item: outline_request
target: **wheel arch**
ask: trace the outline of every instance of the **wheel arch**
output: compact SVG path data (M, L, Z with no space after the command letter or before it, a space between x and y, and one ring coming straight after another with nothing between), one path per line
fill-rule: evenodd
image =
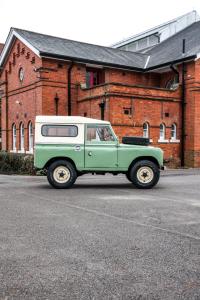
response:
M139 161L144 160L148 160L154 163L158 166L159 169L160 167L158 160L154 157L152 156L141 156L136 158L131 162L131 163L128 169L128 173L129 172L133 165Z
M49 166L54 162L58 160L64 160L69 162L73 165L77 172L77 170L76 165L72 159L68 157L62 156L57 156L59 157L54 157L47 161L44 167L44 169L48 169Z

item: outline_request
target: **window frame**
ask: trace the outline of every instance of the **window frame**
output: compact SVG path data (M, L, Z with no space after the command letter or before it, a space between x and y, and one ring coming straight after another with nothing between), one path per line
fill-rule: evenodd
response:
M16 145L17 147L17 130L15 122L12 126L12 148L13 152L16 152L17 148Z
M164 123L161 123L159 127L159 139L160 141L164 141L166 137L166 127ZM163 132L162 136L161 133L161 132ZM162 130L161 128L162 126Z
M146 138L150 138L150 129L149 131L150 127L150 126L148 122L144 122L146 123L143 123L143 137ZM145 132L147 132L147 136L146 137ZM145 129L144 126L147 126Z
M33 125L31 121L29 121L28 126L28 143L29 151L31 152L33 151L34 137L33 129Z
M176 123L173 123L171 126L171 141L176 141L177 139L177 127Z
M25 142L24 144L25 140L25 133L24 135L25 131L24 125L21 121L20 126L20 151L22 151L23 152L25 148L24 149Z
M78 126L77 126L73 124L45 124L41 126L41 135L44 137L53 138L51 137L55 138L53 137L60 138L60 137L67 138L73 138L77 137L79 133L78 130ZM75 127L77 131L77 133L78 134L69 136L63 135L47 135L43 134L43 129L45 126L56 127Z
M101 68L98 68L86 67L85 80L86 78L86 88L92 88L105 83L105 70Z
M108 144L116 144L117 140L118 141L116 136L112 128L109 124L87 124L85 132L85 140L87 144L105 144L103 145ZM111 133L112 133L113 139L114 140L88 140L87 136L88 130L87 132L88 128L99 128L101 127L108 127Z

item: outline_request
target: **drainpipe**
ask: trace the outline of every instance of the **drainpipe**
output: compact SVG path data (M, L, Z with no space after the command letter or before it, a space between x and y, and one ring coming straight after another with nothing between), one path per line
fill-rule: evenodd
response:
M6 151L8 151L9 147L9 138L8 123L8 118L9 120L8 113L8 72L6 69L5 74L5 93L6 109L5 115L6 117Z
M182 102L181 108L182 106L182 125L181 144L181 166L184 167L185 165L185 136L186 138L185 129L185 110L186 106L185 97L185 80L186 66L184 61L182 64L182 99L180 100L182 100L181 104ZM185 39L183 39L182 50L183 56L185 53Z
M99 105L101 112L101 120L104 120L105 115L104 117L105 109L105 99L101 99L103 100L99 103Z
M68 116L71 116L71 109L72 111L71 107L72 109L71 100L71 73L73 65L73 60L69 66L68 70L67 70L68 86L68 107L67 105L68 111Z

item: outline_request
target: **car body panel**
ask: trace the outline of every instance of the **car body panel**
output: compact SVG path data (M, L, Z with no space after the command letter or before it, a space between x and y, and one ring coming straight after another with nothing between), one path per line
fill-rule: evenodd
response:
M81 172L97 171L112 172L126 172L134 160L143 159L155 160L161 169L163 165L163 151L159 148L149 146L145 146L125 144L119 144L116 136L109 122L103 122L96 120L86 118L86 123L84 124L76 123L77 120L83 122L85 118L70 117L70 123L67 117L57 117L53 116L52 121L50 115L46 120L40 116L40 118L36 119L36 127L34 154L34 164L36 168L41 169L46 168L49 161L66 158L74 162L77 170ZM78 126L78 136L74 138L70 137L57 138L55 137L46 137L42 136L41 129L43 124L72 124ZM92 124L95 126L109 126L113 134L113 140L105 141L88 141L86 137L86 131L88 124Z

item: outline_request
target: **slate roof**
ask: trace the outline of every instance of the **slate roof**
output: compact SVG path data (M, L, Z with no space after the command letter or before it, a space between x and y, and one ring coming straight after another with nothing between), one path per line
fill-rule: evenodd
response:
M150 56L149 62L147 68L154 68L157 66L166 64L170 62L181 60L197 55L200 51L200 20L199 22L194 23L176 34L167 39L153 48L146 52L144 52ZM185 39L185 55L182 54L183 44L183 39Z
M13 28L17 33L27 41L35 48L39 51L41 55L48 56L56 57L56 56L64 58L74 59L77 61L85 61L93 63L98 63L106 65L111 65L121 67L127 67L131 69L143 69L146 61L147 55L139 53L135 53L128 51L124 51L116 49L80 42L75 41L42 34L19 29Z
M142 71L147 71L166 66L168 66L173 63L177 63L182 61L196 58L198 53L200 55L200 20L199 22L194 23L183 30L172 36L144 53L140 53L116 49L71 40L42 34L20 29L12 28L11 32L18 34L22 39L26 40L28 44L38 51L41 56L48 57L72 60L79 62L89 63L120 68ZM1 66L8 52L4 50L0 56ZM185 55L182 54L182 47L183 39L185 39ZM9 42L6 42L5 49L9 49Z

